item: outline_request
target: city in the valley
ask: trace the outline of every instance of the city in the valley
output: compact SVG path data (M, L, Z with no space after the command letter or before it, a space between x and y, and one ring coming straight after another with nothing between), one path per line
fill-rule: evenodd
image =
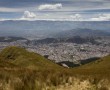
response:
M30 40L25 38L13 37L0 37L3 39L0 39L0 50L1 50L6 47L9 46L19 46L27 49L28 51L37 53L57 63L60 62L67 61L75 63L77 63L82 60L86 60L92 58L98 58L103 57L109 54L110 54L110 37L101 37L93 38L92 41L90 39L89 41L87 40L82 42L82 38L76 39L78 39L78 43L77 40L71 41L70 40L66 40L52 38L41 39L37 40L37 39ZM75 38L77 37L72 37ZM81 42L79 42L80 40Z

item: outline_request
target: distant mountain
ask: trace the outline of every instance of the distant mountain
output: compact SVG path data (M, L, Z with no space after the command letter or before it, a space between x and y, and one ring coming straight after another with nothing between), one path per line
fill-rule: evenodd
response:
M82 37L78 36L74 36L72 37L68 38L70 37L66 38L61 37L63 38L48 38L37 40L35 40L27 41L27 44L31 43L36 44L44 44L57 43L62 43L60 42L64 43L62 42L75 43L80 44L89 42L93 44L97 44L98 43L95 39L94 37Z
M87 37L95 37L106 36L110 36L110 32L99 30L85 29L87 28L83 29L78 28L76 29L69 30L55 34L54 36L60 38L69 38L74 36Z
M9 20L7 21L0 21L0 36L10 36L25 37L30 37L35 38L35 37L39 38L43 38L41 37L46 38L51 37L56 33L64 32L70 30L80 28L87 28L93 30L101 30L110 32L110 21L102 21L98 22L92 21L88 22L90 21L44 21L40 20L34 21L17 21Z
M92 35L92 37L90 36L73 36L71 37L69 38L68 36L67 39L64 41L67 42L74 43L81 44L89 42L89 43L96 44L98 43Z
M19 40L28 40L26 38L18 37L13 37L9 36L5 37L1 36L3 37L0 37L0 42L11 42Z
M57 43L59 41L55 38L44 38L46 39L37 40L36 43L46 44L51 43Z

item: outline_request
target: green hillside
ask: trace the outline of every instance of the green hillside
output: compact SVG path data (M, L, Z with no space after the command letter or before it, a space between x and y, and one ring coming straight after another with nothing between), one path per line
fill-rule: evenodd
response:
M17 47L8 47L1 51L0 56L0 83L6 83L6 85L10 82L8 81L12 81L11 84L14 84L13 88L16 90L42 90L41 88L45 86L46 88L45 84L46 84L50 85L55 86L63 82L62 81L62 80L68 78L70 75L66 69L54 63L38 54L31 52L29 52L23 48ZM5 90L4 87L3 86L6 88L8 86L3 85L0 89L1 90ZM18 79L23 82L16 82L15 83L16 79ZM15 78L15 81L12 79ZM24 83L23 87L22 84L22 83ZM18 84L20 85L16 86ZM41 83L43 84L38 84ZM11 90L13 89L8 89Z
M107 56L102 58L96 61L86 64L76 68L74 68L74 71L78 73L89 74L99 74L105 76L103 75L109 74L110 76L110 55Z
M31 69L44 68L45 70L45 66L47 68L55 68L53 69L58 68L59 68L61 67L57 65L50 61L38 54L31 52L29 52L23 48L17 47L9 47L5 48L0 54L1 59L2 57L2 61L6 61L18 66L25 67L30 69L33 68Z
M101 86L102 85L103 85L102 87L98 87L98 85L101 81L103 78L105 81L105 78L110 81L109 77L110 75L109 70L110 72L110 56L107 56L101 59L91 63L77 67L68 69L60 66L54 63L38 54L31 52L29 52L23 48L19 47L8 47L6 48L0 52L0 81L1 85L0 86L0 90L79 90L78 86L79 87L83 88L82 90L108 90L108 82L105 87L102 82ZM88 89L88 87L83 86L83 82L89 82L90 85L89 86L90 89ZM96 83L93 83L94 82ZM82 84L79 84L80 83Z

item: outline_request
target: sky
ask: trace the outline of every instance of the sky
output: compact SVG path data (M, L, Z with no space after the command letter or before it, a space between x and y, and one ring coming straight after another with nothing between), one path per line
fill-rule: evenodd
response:
M5 20L59 20L76 21L110 21L110 0L0 0L0 21Z

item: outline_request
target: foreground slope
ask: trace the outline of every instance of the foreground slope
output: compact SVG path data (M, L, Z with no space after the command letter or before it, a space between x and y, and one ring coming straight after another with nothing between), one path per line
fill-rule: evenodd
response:
M48 86L46 85L55 86L63 82L61 82L65 77L65 79L68 78L67 76L71 75L62 67L50 61L38 54L32 52L28 52L28 51L22 48L18 47L8 47L1 51L0 56L0 84L1 82L0 90L43 90L41 89Z
M6 47L0 54L0 81L1 85L0 86L0 90L109 90L110 88L110 81L109 77L110 75L109 71L110 67L110 56L108 56L94 62L84 65L74 68L69 69L65 68L62 67L52 62L38 54L31 52L26 51L24 48L16 47Z

